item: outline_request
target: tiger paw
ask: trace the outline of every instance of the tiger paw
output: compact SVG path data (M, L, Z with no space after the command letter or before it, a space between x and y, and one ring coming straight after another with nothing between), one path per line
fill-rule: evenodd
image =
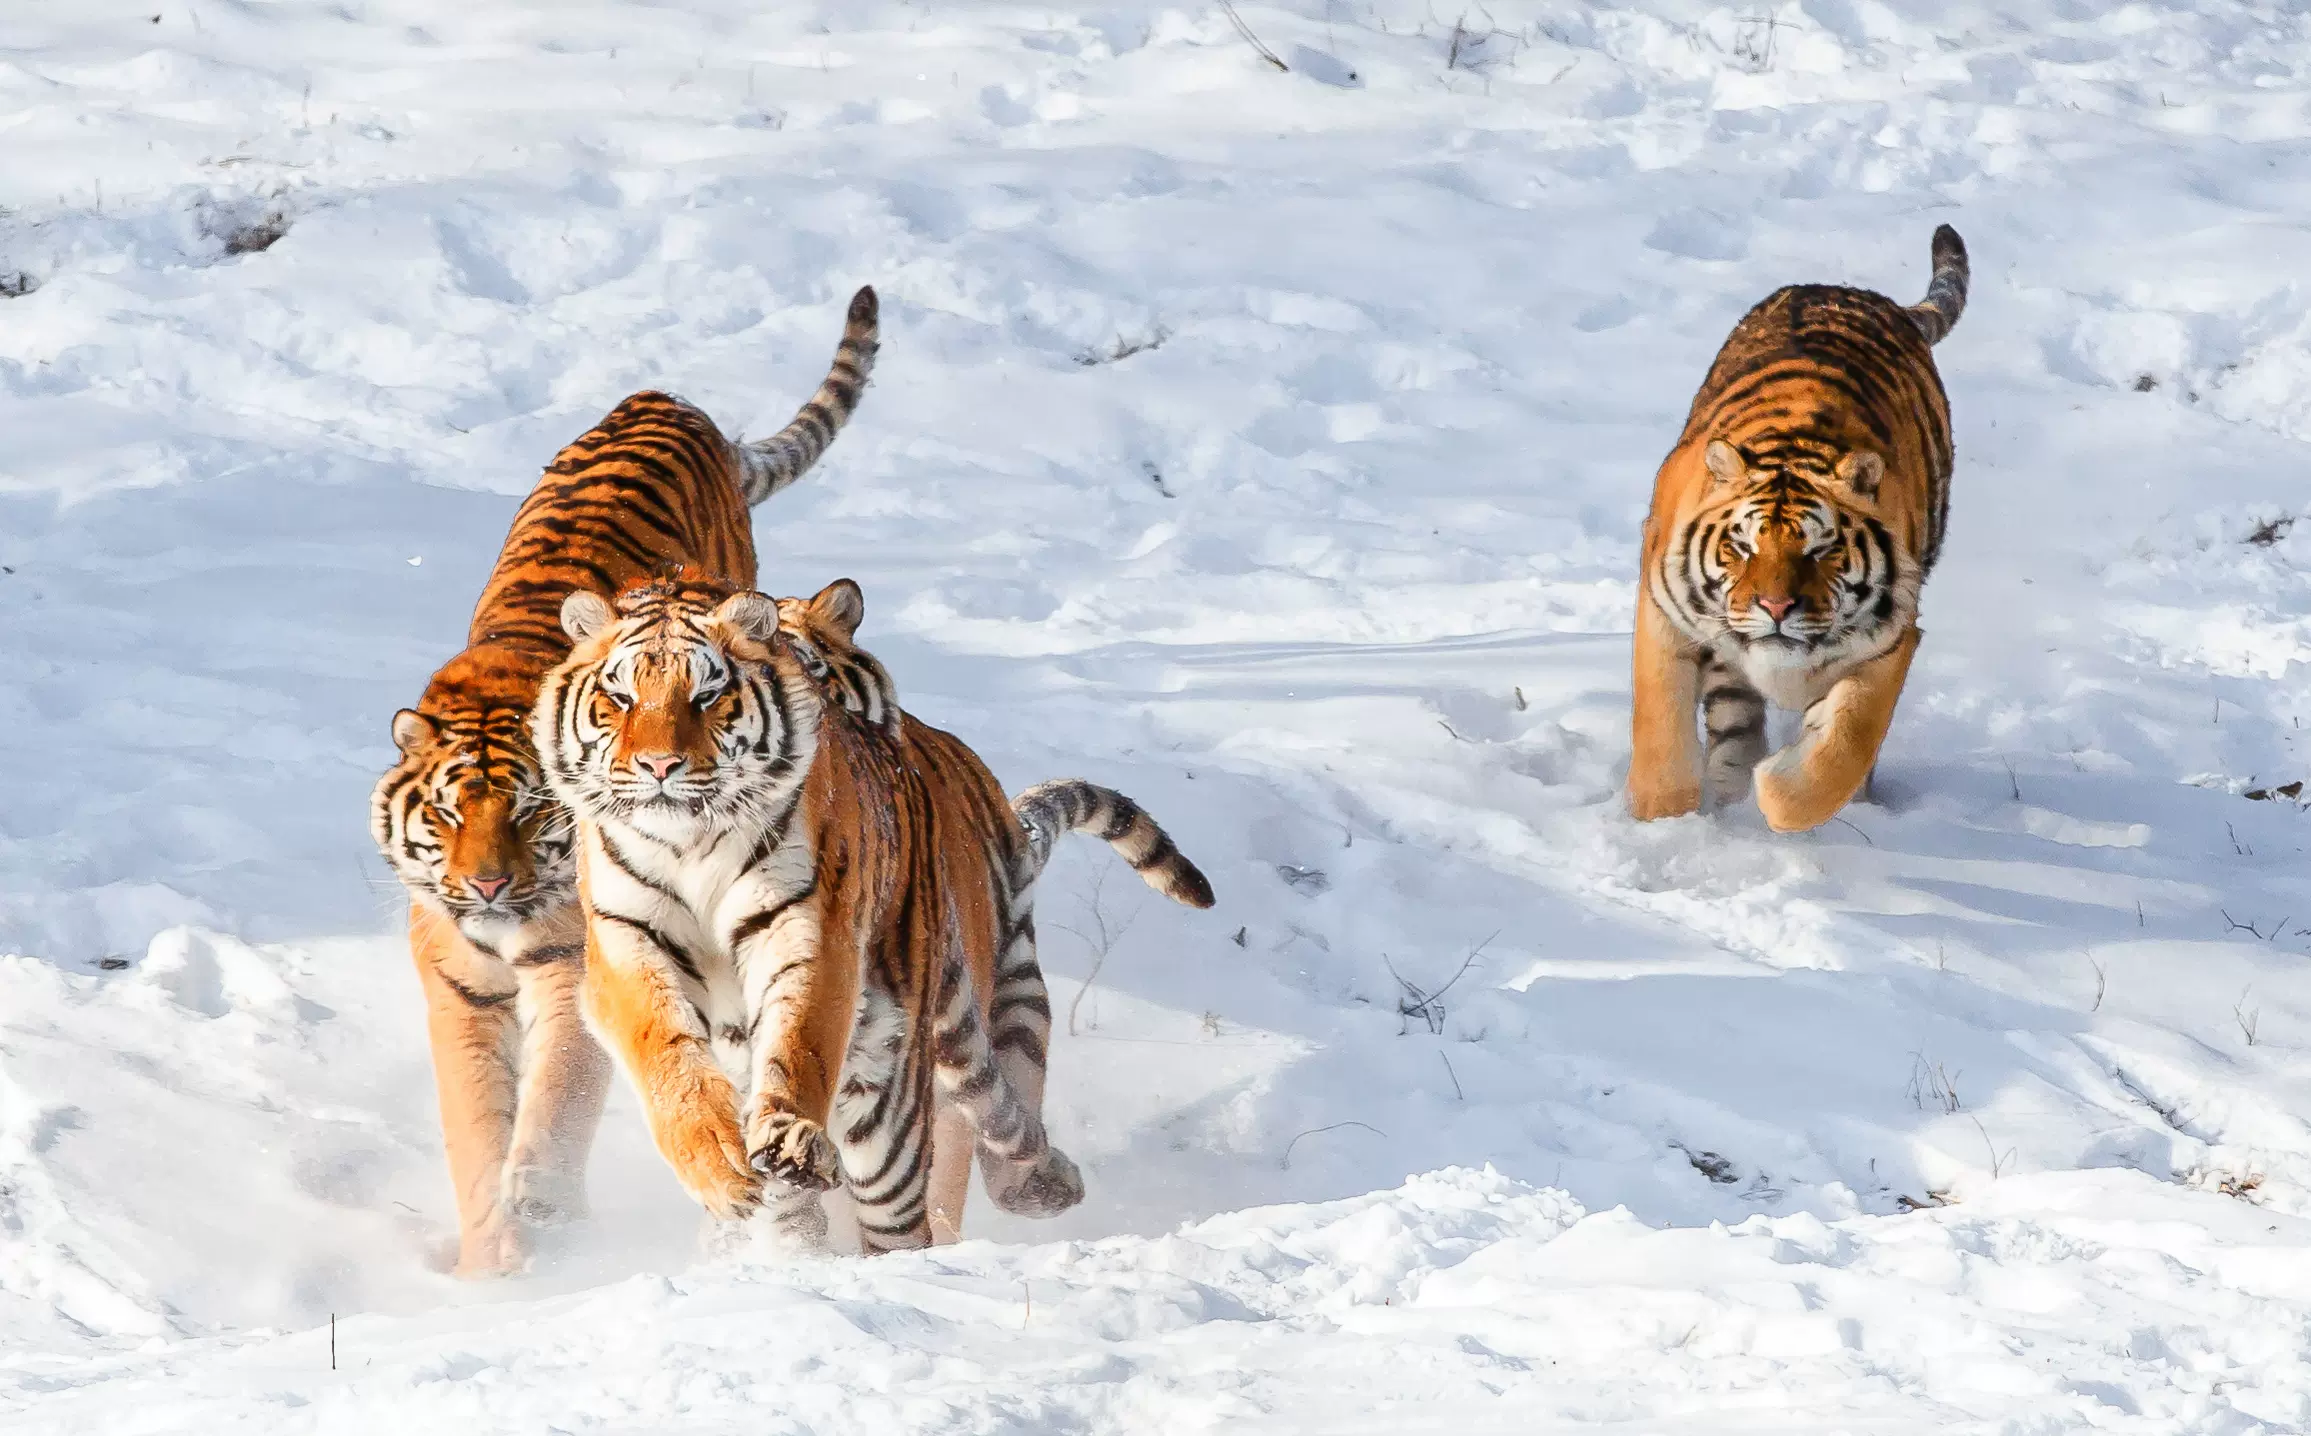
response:
M1701 785L1696 781L1676 782L1642 781L1632 774L1626 793L1628 810L1637 821L1649 821L1687 815L1699 811L1702 796Z
M525 1225L542 1228L559 1226L586 1216L586 1204L582 1181L576 1174L546 1166L508 1163L502 1185L501 1204Z
M1784 833L1810 830L1834 818L1852 796L1852 789L1841 792L1828 788L1814 775L1807 771L1800 745L1792 745L1762 762L1754 772L1754 793L1761 812L1771 830Z
M1074 1162L1054 1146L1035 1161L1015 1165L1002 1173L1004 1180L997 1185L998 1165L993 1161L987 1162L988 1193L999 1209L1011 1214L1035 1217L1054 1216L1080 1203L1086 1193L1082 1175Z
M750 1165L735 1122L717 1113L694 1117L661 1136L661 1148L685 1188L719 1221L744 1220L761 1202L760 1179Z
M477 1225L461 1233L452 1273L464 1280L484 1280L521 1274L529 1266L529 1255L521 1226L502 1206L495 1209Z
M838 1151L822 1126L794 1113L772 1112L764 1114L756 1123L757 1132L750 1144L750 1163L754 1172L797 1188L813 1191L831 1190L843 1180Z

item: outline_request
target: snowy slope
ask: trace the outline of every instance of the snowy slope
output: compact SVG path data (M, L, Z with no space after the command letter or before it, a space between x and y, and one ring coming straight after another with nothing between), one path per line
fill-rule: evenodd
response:
M2296 664L2311 660L2311 292L2311 17L2285 5L1494 3L1302 0L1237 5L1269 66L1214 4L152 1L0 8L1 280L0 497L0 1399L0 1430L2266 1432L2311 1428L2311 814L2244 794L2311 777ZM514 503L550 453L632 388L662 384L759 433L809 390L858 282L883 292L886 340L874 390L819 474L759 513L766 587L801 593L848 573L910 708L974 742L1010 786L1080 772L1140 797L1215 879L1215 913L1177 911L1077 844L1040 891L1057 1002L1053 1127L1088 1172L1088 1202L1048 1225L972 1209L965 1247L870 1262L697 1264L695 1218L618 1099L592 1172L598 1218L523 1280L469 1288L434 1269L452 1215L396 894L363 830L389 718L451 649ZM1638 827L1621 816L1631 577L1649 476L1724 331L1778 283L1842 280L1916 298L1939 221L1973 248L1972 306L1939 352L1961 450L1951 533L1874 806L1808 837L1775 837L1749 812Z

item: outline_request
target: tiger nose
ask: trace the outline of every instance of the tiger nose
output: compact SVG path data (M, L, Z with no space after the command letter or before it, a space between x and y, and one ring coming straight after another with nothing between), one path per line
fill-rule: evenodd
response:
M465 879L466 885L485 903L494 900L510 883L510 876L495 876L491 877L471 876Z
M1760 596L1754 600L1757 606L1765 611L1771 619L1779 624L1797 605L1795 598L1780 598Z
M665 753L661 754L636 754L633 759L635 765L654 776L662 784L684 765L685 759L678 754Z

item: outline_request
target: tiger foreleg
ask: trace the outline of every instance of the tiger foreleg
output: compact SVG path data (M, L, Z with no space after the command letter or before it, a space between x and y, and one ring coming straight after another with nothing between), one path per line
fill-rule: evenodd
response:
M501 1200L501 1185L516 1112L514 988L486 966L446 919L426 906L411 905L410 942L424 994L446 1156L458 1204L459 1238L454 1273L471 1279L520 1271L527 1258L521 1227Z
M847 932L830 933L818 898L770 903L763 913L736 921L732 947L751 1027L749 1055L753 1084L744 1118L743 1148L751 1170L775 1182L813 1193L831 1189L844 1179L840 1156L827 1130L858 1007L860 975L855 942Z
M1720 806L1740 800L1750 792L1752 773L1767 752L1766 701L1747 679L1715 653L1707 653L1701 661L1700 686L1703 729L1707 736L1704 766L1710 800Z
M1632 696L1632 749L1627 788L1628 809L1639 821L1673 817L1697 811L1701 800L1701 755L1695 716L1699 697L1699 665L1695 653L1647 592L1639 592L1633 649Z
M1890 724L1921 634L1913 628L1887 653L1863 663L1840 680L1806 711L1800 738L1762 763L1755 772L1755 791L1760 808L1772 829L1786 832L1814 828L1834 816L1868 779Z
M863 986L835 1103L833 1128L863 1250L879 1252L918 1248L939 1240L930 1194L939 1159L923 1033L903 1000L872 980ZM969 1146L962 1149L967 1171Z
M584 948L578 944L535 949L513 959L520 984L519 1009L523 1022L519 1104L503 1181L502 1199L518 1218L533 1225L551 1225L585 1215L585 1166L607 1093L610 1061L583 1022L580 993L584 970Z
M671 959L637 926L612 917L594 916L589 923L582 993L586 1021L623 1070L639 1096L656 1145L686 1189L718 1220L736 1221L750 1214L760 1201L760 1182L741 1134L736 1089L713 1059L703 1019L674 978Z

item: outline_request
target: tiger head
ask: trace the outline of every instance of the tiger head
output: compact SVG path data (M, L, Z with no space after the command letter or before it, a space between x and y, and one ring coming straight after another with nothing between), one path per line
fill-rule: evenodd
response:
M554 792L582 817L635 824L670 842L765 820L806 773L816 745L820 701L788 638L780 632L778 604L769 597L686 574L628 587L613 604L590 591L574 591L562 607L563 626L576 645L570 659L548 676L532 720L532 734Z
M837 579L808 600L790 597L777 599L780 625L806 670L832 701L856 715L869 727L896 735L902 714L891 675L873 655L855 645L855 636L865 610L863 594L854 580Z
M1870 510L1884 472L1883 458L1867 450L1847 451L1833 460L1796 451L1778 455L1771 466L1755 466L1733 445L1721 439L1709 442L1703 455L1711 490L1682 536L1686 592L1709 627L1735 642L1750 660L1808 666L1913 615L1919 580L1916 566Z
M375 787L372 804L372 837L412 896L441 910L484 950L498 951L512 930L575 902L573 840L569 816L552 797L526 731L527 704L473 700L473 678L487 675L463 675L445 669L429 690L425 706L396 713L391 730L400 758Z

